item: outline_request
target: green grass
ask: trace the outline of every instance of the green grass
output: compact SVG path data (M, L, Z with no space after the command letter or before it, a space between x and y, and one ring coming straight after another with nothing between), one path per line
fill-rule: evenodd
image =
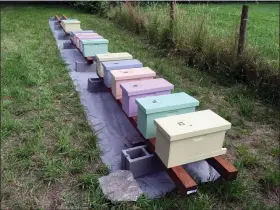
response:
M2 70L1 85L2 92L1 99L1 156L2 160L1 187L1 209L82 209L183 209L270 209L278 207L277 187L279 180L277 163L279 151L275 150L279 143L278 138L279 112L252 97L243 85L234 85L230 87L225 87L218 84L216 79L197 69L185 67L185 60L172 55L168 58L160 56L161 52L140 37L119 28L108 20L95 16L77 12L69 8L61 8L46 6L10 6L1 8L1 66ZM240 173L238 180L230 183L223 182L200 186L198 194L189 198L180 196L174 192L161 199L151 200L141 197L136 203L125 203L113 204L104 198L98 184L97 178L109 172L99 159L100 152L96 144L97 138L92 132L86 121L84 113L65 66L61 59L52 34L49 28L48 19L56 14L61 14L81 20L82 29L93 29L110 41L110 52L127 51L146 65L155 70L175 85L175 92L182 91L195 95L201 104L199 109L211 109L219 113L232 122L232 129L227 133L226 144L228 149L227 158L234 162Z
M279 35L279 5L276 3L261 3L257 4L253 3L249 3L248 17L246 38L247 44L256 49L264 56L272 60L279 60ZM243 4L230 3L210 4L177 4L176 12L180 14L181 17L177 17L179 21L184 21L186 26L188 26L189 22L200 22L202 19L207 25L207 29L211 34L213 36L219 37L232 38L239 29L240 19L242 7ZM154 8L149 6L142 8L148 16L153 15L154 12L161 13L168 19L168 8L165 6L157 6ZM182 28L184 31L186 28ZM216 41L221 41L217 39Z
M158 47L162 50L161 55L175 55L180 56L185 59L186 65L205 71L216 77L218 82L223 85L231 86L238 82L247 85L250 90L261 97L263 101L279 106L280 101L279 82L280 75L279 66L279 29L279 13L277 4L249 4L249 12L248 29L246 37L246 44L242 56L237 55L237 45L242 4L178 4L175 8L173 27L170 27L170 8L168 4L163 3L140 7L138 6L134 7L133 12L124 4L120 6L110 9L107 14L108 18L117 23L123 28L128 29L134 33L142 35L153 45ZM242 113L246 115L250 114L251 110L244 104L240 104L243 109Z

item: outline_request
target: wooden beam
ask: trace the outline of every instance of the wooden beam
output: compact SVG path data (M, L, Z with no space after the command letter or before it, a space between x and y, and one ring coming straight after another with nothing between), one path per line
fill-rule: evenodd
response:
M207 162L222 176L225 180L230 181L236 180L238 172L238 171L229 161L225 159L220 155L221 156L218 156L206 159Z
M56 20L59 22L61 22L60 17L59 19L58 15L55 15Z

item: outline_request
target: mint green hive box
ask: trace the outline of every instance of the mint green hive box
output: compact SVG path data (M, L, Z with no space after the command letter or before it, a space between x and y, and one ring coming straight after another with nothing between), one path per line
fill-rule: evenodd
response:
M154 124L154 120L158 118L171 116L185 113L194 112L196 108L199 104L199 101L187 94L183 92L179 93L164 95L147 97L143 98L136 99L136 104L138 105L138 109L137 124L138 128L144 137L148 139L156 137L156 127Z
M82 44L82 52L85 58L86 57L91 57L96 55L97 54L108 53L108 45L109 41L106 39L92 39L90 40L81 40Z

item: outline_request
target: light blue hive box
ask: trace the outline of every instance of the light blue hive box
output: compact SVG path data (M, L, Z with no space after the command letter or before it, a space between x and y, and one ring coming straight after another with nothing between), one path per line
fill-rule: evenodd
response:
M91 57L97 55L95 54L108 53L108 45L109 41L106 39L93 39L91 40L82 40L82 52L85 58L86 57Z
M143 65L139 60L135 59L130 59L132 60L124 60L112 61L108 61L102 62L102 64L104 71L104 81L105 85L109 88L111 88L112 84L112 76L110 72L110 71L117 70L134 68L138 68L143 67Z
M199 104L199 101L187 94L183 92L177 93L165 95L155 96L136 99L136 103L138 106L137 127L145 138L148 139L156 137L156 127L154 124L154 120L158 118L171 116L185 113L194 112L196 108Z

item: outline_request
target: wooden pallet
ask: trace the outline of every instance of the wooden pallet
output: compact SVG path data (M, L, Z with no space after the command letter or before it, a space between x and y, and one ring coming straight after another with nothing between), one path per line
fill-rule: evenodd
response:
M149 139L145 139L137 127L137 117L129 117L125 114L134 127L143 139L145 143L148 147L149 151L154 154L159 161L164 167L172 180L175 184L177 188L179 193L183 195L188 195L196 192L197 188L197 184L185 170L182 166L178 166L170 168L166 168L165 166L155 152L155 146L156 138ZM238 172L236 168L228 161L223 157L222 155L206 159L207 162L220 174L222 178L228 181L232 181L236 179ZM87 62L87 63L92 64L95 59L96 58L86 57L83 56ZM120 107L122 109L122 100L115 100ZM72 38L70 36L70 41L81 54L82 53L76 46L73 42ZM109 87L108 90L111 94L113 98L115 98L112 93L111 89ZM57 15L56 19L57 17L59 22L60 20ZM98 77L102 79L104 78ZM67 20L67 17L65 16Z

